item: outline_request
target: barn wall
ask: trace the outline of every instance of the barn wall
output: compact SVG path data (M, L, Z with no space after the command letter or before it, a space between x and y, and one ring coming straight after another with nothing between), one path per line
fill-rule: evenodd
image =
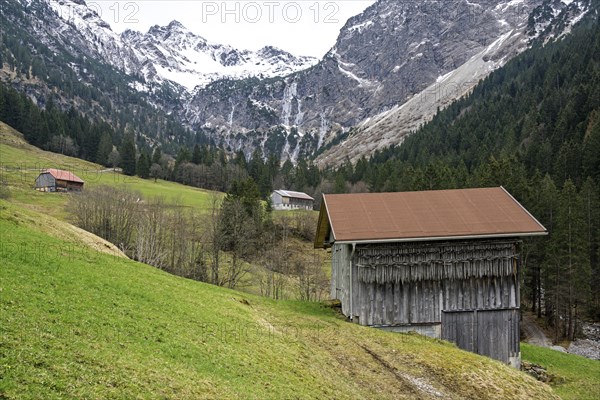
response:
M520 305L518 268L519 264L518 239L506 240L464 241L357 245L354 251L350 245L333 244L332 297L342 300L342 313L361 324L398 332L415 331L425 335L454 341L461 347L518 366L520 358L518 309ZM469 335L466 331L469 322L480 327ZM350 274L354 285L352 289L353 299L350 303ZM488 327L497 327L494 332Z
M56 182L53 176L49 173L41 173L36 179L36 188L47 188L51 187L54 188L56 184Z
M332 247L332 267L331 290L331 298L340 300L342 307L342 311L345 315L350 316L350 302L349 298L350 294L350 266L351 246L349 245L335 244Z
M271 200L273 208L277 210L279 210L283 208L282 205L282 196L275 192L273 192L271 196Z
M518 309L481 310L450 312L443 312L441 338L453 342L460 348L509 363L516 368L520 368L520 336L519 321L520 317Z
M353 262L357 267L358 296L353 307L358 311L360 324L368 325L440 324L443 311L483 309L507 309L519 307L518 286L518 258L516 241L505 241L421 243L402 243L391 245L363 245L356 248Z
M83 188L83 184L78 182L66 182L66 184L67 190L72 191L81 191Z
M312 200L293 198L289 198L289 205L291 209L301 209L312 210L313 208L313 202Z

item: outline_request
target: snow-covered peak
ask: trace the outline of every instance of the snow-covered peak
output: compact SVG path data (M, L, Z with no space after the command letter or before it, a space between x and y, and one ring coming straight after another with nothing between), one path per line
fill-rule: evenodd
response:
M267 46L257 51L241 50L228 45L213 43L191 31L178 21L173 20L166 26L154 25L145 33L128 29L119 35L113 31L108 23L97 13L93 4L87 4L82 0L43 0L48 4L56 17L57 27L56 31L64 37L66 42L72 41L72 48L89 56L100 59L133 76L143 76L146 82L134 85L139 90L147 90L150 85L170 81L180 85L190 91L198 86L203 87L216 80L226 78L238 79L256 76L269 77L284 76L309 67L317 63L317 59L310 57L298 57L274 47Z
M206 41L205 39L193 33L177 20L172 20L167 26L163 26L155 25L150 28L146 36L152 37L158 40L169 41L176 41L187 38L189 40L200 39Z
M228 45L213 43L192 32L178 21L172 21L168 26L153 26L145 34L127 30L121 36L122 40L136 50L143 64L142 71L147 80L160 82L166 79L178 83L190 91L198 86L203 87L217 79L228 78L240 79L255 76L271 77L276 76L283 76L314 65L318 60L311 57L297 57L278 48L267 46L257 51L241 50Z
M57 25L58 34L64 36L66 42L83 53L93 57L95 56L126 72L136 71L137 66L137 60L132 50L122 43L118 34L112 31L110 25L103 20L93 7L88 7L84 0L45 0L55 14L57 22L62 21ZM76 31L80 35L75 35Z

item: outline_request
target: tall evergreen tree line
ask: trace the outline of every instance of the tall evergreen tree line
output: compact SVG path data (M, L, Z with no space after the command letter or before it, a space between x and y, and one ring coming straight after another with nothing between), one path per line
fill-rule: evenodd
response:
M265 159L259 150L250 155L240 152L230 154L216 147L201 132L194 135L196 144L192 146L178 146L174 154L170 155L157 145L152 145L128 126L127 130L116 129L105 121L92 120L72 107L66 112L60 110L51 97L46 100L44 109L40 109L30 98L14 89L0 83L0 119L22 133L28 142L42 149L77 157L109 167L121 167L126 175L138 175L143 178L165 179L203 188L221 191L230 191L233 182L252 178L258 186L261 198L267 198L273 188L299 188L312 192L321 182L321 174L316 167L301 159L296 167L289 160L282 165L277 157L273 155Z

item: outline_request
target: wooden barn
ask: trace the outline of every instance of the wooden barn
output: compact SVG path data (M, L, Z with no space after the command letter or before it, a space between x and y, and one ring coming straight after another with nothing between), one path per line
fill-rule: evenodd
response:
M369 194L324 195L315 240L315 248L332 248L331 298L340 300L343 314L358 323L396 332L414 331L428 336L452 341L461 348L494 358L517 367L520 363L519 328L519 278L521 237L547 234L545 228L501 186L496 188Z
M53 192L62 191L80 191L83 189L84 181L70 171L67 171L55 169L47 169L42 171L35 181L35 186L36 190Z
M313 210L314 204L314 198L313 198L305 193L286 190L275 190L271 195L271 202L274 210L296 210L300 209L309 210Z

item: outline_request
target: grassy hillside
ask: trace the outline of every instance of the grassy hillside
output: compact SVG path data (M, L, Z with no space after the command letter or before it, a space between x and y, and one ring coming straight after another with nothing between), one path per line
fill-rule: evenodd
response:
M583 357L523 343L521 348L523 359L543 366L547 369L548 373L557 376L561 382L553 385L556 393L563 399L581 400L588 399L592 400L600 398L600 362L595 360L588 359Z
M391 334L346 323L331 310L317 303L277 302L171 276L156 269L110 254L100 253L87 247L72 236L56 237L55 219L49 217L40 219L38 213L0 200L0 254L2 261L0 272L0 397L8 398L285 398L433 398L441 394L449 398L554 398L550 388L521 373L492 360L462 351L449 344L412 335Z
M75 158L42 150L29 144L23 139L23 135L0 121L0 182L8 182L12 203L66 221L70 219L66 206L69 194L60 193L44 193L33 190L35 179L42 168L58 168L71 171L83 179L87 188L102 185L124 187L138 192L146 199L156 196L166 197L167 202L177 202L181 205L203 212L209 210L215 198L222 199L223 193L209 191L162 180L156 182L135 177L130 177L108 170L103 166ZM274 220L281 225L286 225L296 233L297 218L305 213L308 219L305 223L315 224L317 212L274 212ZM250 271L238 285L246 291L257 294L261 292L259 280L265 272L263 266L247 266ZM293 240L288 244L297 254L312 255L312 242L305 240ZM289 299L297 296L294 283L288 279L291 283L283 289L281 296ZM223 260L224 266L230 261L225 253ZM310 232L315 231L311 225Z
M99 165L37 149L24 142L20 134L0 122L0 178L9 184L11 199L0 203L0 398L414 398L554 398L549 387L492 360L458 350L450 344L413 335L392 334L349 324L333 310L316 303L278 302L171 276L154 268L128 260L112 244L68 224L65 206L68 195L37 192L31 188L40 168L56 167L71 170L86 180L87 187L101 184L124 185L147 196L164 195L202 211L216 194L169 182L157 182L103 172ZM275 214L277 223L303 235L316 215ZM575 380L560 393L578 393Z
M136 177L131 177L108 171L103 166L75 158L42 150L26 143L21 134L0 121L0 178L9 184L14 199L35 209L60 217L65 217L64 206L67 196L63 194L56 194L38 193L33 190L35 180L42 168L55 168L64 169L72 172L84 180L86 187L101 185L121 186L139 192L146 197L162 196L171 201L177 200L184 206L204 210L209 209L213 196L222 196L221 193L208 191L187 186L172 182L147 180Z

